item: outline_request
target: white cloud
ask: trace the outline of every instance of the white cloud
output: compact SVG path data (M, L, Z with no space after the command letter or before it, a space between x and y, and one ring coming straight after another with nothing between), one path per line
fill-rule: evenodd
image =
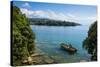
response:
M89 20L97 20L97 16L91 16L86 18Z
M25 8L21 8L21 11L24 15L25 13L27 17L31 18L35 16L40 17L44 17L46 14L46 12L41 10L35 11L30 10Z
M84 17L80 16L76 16L70 13L65 14L60 12L60 13L55 12L51 10L45 11L41 10L37 10L35 11L24 8L21 8L21 12L25 14L26 14L27 17L31 18L35 17L38 18L36 17L42 18L40 17L45 18L46 18L58 20L68 21L79 22L85 20L92 20L94 21L98 18L95 16L88 16Z
M22 7L29 8L32 6L28 5L30 4L26 2L26 3L23 4Z

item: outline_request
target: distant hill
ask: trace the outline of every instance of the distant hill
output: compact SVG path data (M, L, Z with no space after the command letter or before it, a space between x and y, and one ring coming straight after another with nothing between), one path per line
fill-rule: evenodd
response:
M81 24L73 22L66 21L56 20L44 18L29 18L30 25L39 25L52 26L74 26L81 25Z

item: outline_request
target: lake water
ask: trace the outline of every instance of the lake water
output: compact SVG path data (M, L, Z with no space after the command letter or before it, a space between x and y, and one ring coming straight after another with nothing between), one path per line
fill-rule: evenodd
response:
M87 33L89 28L89 26L72 26L74 27L70 26L65 26L67 27L61 26L43 26L31 25L33 32L35 32L36 38L36 42L35 40L36 46L36 47L43 51L44 52L48 55L50 56L57 61L59 61L61 63L68 62L66 63L75 62L80 62L81 60L85 60L89 61L90 57L86 50L82 48L82 44L83 40L87 37ZM71 45L78 49L77 53L76 53L72 55L68 54L66 51L62 50L61 51L60 44L61 43L66 43L73 44Z

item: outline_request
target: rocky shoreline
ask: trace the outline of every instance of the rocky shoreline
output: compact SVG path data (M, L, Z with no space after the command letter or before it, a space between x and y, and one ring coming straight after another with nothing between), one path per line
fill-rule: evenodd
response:
M26 60L23 60L22 63L24 65L37 65L50 64L55 64L60 63L56 61L58 60L55 60L55 58L51 56L49 56L39 49L37 47L33 55L32 53L28 58L27 56ZM87 60L81 60L78 62L87 62Z
M54 59L42 52L42 53L36 51L35 53L30 56L25 59L27 60L23 60L22 63L24 65L37 65L48 64L52 64L57 63ZM40 51L40 50L39 49L39 51Z

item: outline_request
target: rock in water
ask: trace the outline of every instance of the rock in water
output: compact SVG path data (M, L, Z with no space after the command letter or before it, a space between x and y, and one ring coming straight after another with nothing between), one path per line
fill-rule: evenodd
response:
M48 64L52 64L54 61L51 59L47 59L44 61Z

